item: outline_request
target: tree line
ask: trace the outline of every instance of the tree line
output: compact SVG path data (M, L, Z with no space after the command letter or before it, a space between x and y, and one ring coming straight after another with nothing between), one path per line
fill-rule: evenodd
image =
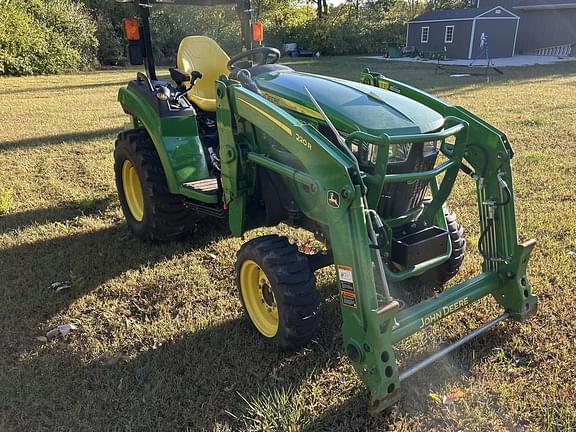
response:
M134 5L108 0L0 0L0 75L21 75L53 73L111 65L126 66L126 50L121 27L122 18L135 14ZM297 43L300 48L320 52L325 55L382 53L384 42L403 43L406 22L427 10L473 6L473 0L350 0L332 7L329 0L253 0L255 17L263 22L265 30L265 44L280 47L285 43ZM178 45L183 37L193 34L202 34L213 38L229 53L238 52L241 43L239 18L233 6L198 7L184 6L160 6L153 8L151 23L155 58L162 64L174 64Z

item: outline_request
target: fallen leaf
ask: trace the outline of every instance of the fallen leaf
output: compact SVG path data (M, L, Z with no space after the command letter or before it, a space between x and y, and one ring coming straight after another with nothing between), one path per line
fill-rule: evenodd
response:
M282 381L285 380L277 375L278 369L279 368L274 367L272 371L270 372L269 376L275 380L278 381Z
M90 364L95 366L110 367L114 366L120 361L128 360L128 356L125 352L121 351L113 352L105 352L91 361Z
M518 366L527 366L530 362L529 358L524 356L519 356L513 355L513 360L515 365Z
M461 390L457 389L452 391L448 392L448 394L444 396L442 401L444 405L451 405L455 401L464 397L465 393Z
M429 397L433 400L438 402L442 402L443 398L441 395L433 391L432 391L430 392L429 393Z
M49 339L45 336L40 336L36 337L36 340L40 342L47 342L48 340Z
M58 281L50 285L50 289L51 289L56 293L57 293L70 288L72 284L68 281Z
M447 395L449 398L454 400L459 399L465 396L465 395L464 391L460 390L459 388L448 393Z
M60 325L57 327L61 335L64 337L65 337L70 331L75 330L78 328L73 324L70 323L66 324Z
M52 339L58 337L66 337L72 330L76 330L77 328L74 324L70 323L66 324L63 324L56 327L52 329L46 333L46 338L48 339Z

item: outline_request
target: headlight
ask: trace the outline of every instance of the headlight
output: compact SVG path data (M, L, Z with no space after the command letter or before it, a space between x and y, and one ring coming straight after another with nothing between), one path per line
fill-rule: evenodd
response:
M400 163L405 162L408 158L410 154L410 151L412 147L412 143L404 143L402 144L394 144L389 146L389 150L388 161L389 164Z
M354 154L361 155L362 162L370 162L376 165L379 147L379 146L359 140L354 140L351 144L351 149ZM401 144L391 144L389 147L388 164L397 164L406 162L409 159L414 143L405 143ZM423 143L422 150L422 156L425 158L432 156L438 153L439 145L442 141L429 141ZM339 133L345 137L349 134L343 132ZM421 146L417 145L416 150L417 152Z
M423 155L425 158L429 156L431 156L437 154L439 150L439 146L441 142L442 141L430 141L424 143L423 151Z
M410 155L412 149L413 143L406 143L402 144L398 144L390 145L389 150L389 156L388 163L391 164L402 163L407 161ZM429 141L423 143L422 152L422 156L425 158L434 155L438 153L438 149L439 141Z

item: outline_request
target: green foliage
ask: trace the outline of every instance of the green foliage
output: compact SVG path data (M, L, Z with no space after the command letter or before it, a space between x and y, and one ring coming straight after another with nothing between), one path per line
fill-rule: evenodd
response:
M98 61L102 64L107 65L127 65L126 52L126 44L123 38L122 27L122 19L130 16L134 16L135 12L135 7L131 4L122 4L112 0L84 0L96 26L96 36L99 42L97 54Z
M385 42L402 42L405 31L405 11L401 8L392 9L394 2L382 1L356 5L349 3L332 8L328 16L321 19L316 19L316 12L314 8L304 6L294 1L280 3L269 1L263 9L261 18L265 25L266 44L279 47L288 42L294 42L302 49L317 51L327 55L382 53Z
M83 5L69 0L2 0L0 4L0 74L18 75L56 73L88 67L94 63L94 52L98 42L94 35L95 26L89 18Z
M259 394L258 397L252 397L247 399L239 393L239 396L243 399L246 404L246 413L244 416L245 429L249 431L280 431L293 432L304 430L312 423L310 415L304 406L302 399L290 386L286 387L277 387L273 389L269 389Z
M241 43L239 18L234 8L229 6L205 7L181 6L173 5L154 7L150 21L153 43L153 54L157 64L174 65L179 44L184 37L191 35L205 35L214 39L229 53L236 53L240 49ZM137 16L137 12L133 4L120 4L112 0L85 0L97 27L96 34L100 43L97 55L99 62L104 65L123 65L127 64L126 53L126 45L122 32L122 21L124 17Z
M156 60L161 64L175 64L176 53L180 42L184 37L191 35L203 35L213 38L226 51L230 54L236 54L241 49L240 20L235 9L229 6L207 7L179 6L159 7L154 10L151 20L154 54Z
M0 188L0 215L7 214L10 210L12 208L13 202L13 190L9 188Z
M347 3L330 9L328 16L317 20L315 7L300 0L254 0L255 13L265 25L265 44L281 48L284 43L296 42L300 48L318 51L325 55L376 53L382 53L385 42L402 42L405 34L405 22L414 17L405 2L392 0L378 0L359 3L357 9L355 3ZM191 35L205 35L215 39L229 55L237 53L241 49L240 20L234 7L228 6L208 7L174 6L153 7L151 20L154 56L157 64L174 65L179 42L185 37ZM136 15L133 5L120 5L112 0L86 0L98 25L97 33L100 44L98 59L103 64L123 64L125 60L125 43L122 36L121 23L123 17Z
M126 44L123 38L121 22L124 17L137 15L133 4L120 4L113 0L0 0L0 74L18 75L59 72L92 66L96 59L102 65L126 65ZM329 9L321 19L317 19L317 9L314 1L296 0L253 0L255 12L265 24L265 41L267 45L279 47L288 42L296 42L301 49L318 51L326 55L383 53L384 42L403 42L406 22L425 10L468 6L473 0L352 0ZM237 53L241 47L240 22L237 11L231 6L206 7L176 6L154 7L151 21L154 53L157 64L174 65L179 42L187 35L206 35L214 39L230 54Z

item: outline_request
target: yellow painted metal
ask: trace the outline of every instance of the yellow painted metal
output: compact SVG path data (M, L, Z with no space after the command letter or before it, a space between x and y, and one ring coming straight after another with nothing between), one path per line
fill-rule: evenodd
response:
M144 199L140 180L137 171L130 160L125 160L122 167L122 183L125 197L131 214L134 219L139 222L143 221L144 211Z
M272 93L262 91L263 96L272 102L278 105L306 116L324 121L324 119L321 114L314 110L306 107L300 104L296 103L284 98L271 94Z
M247 260L242 263L240 271L240 288L243 301L250 318L252 322L259 332L266 337L271 338L277 334L279 321L278 309L272 288L268 278L264 272L257 263L251 260Z
M215 41L208 37L204 36L189 36L182 40L179 47L177 57L177 62L178 68L188 73L190 73L195 70L202 72L203 77L197 80L192 90L187 94L188 98L203 110L212 112L216 112L215 81L223 74L228 74L227 65L229 57Z
M244 99L237 97L237 101L239 101L245 104L251 108L255 110L264 117L271 121L288 135L292 136L292 131L290 127L279 120L270 114L266 112L258 107L250 103Z

